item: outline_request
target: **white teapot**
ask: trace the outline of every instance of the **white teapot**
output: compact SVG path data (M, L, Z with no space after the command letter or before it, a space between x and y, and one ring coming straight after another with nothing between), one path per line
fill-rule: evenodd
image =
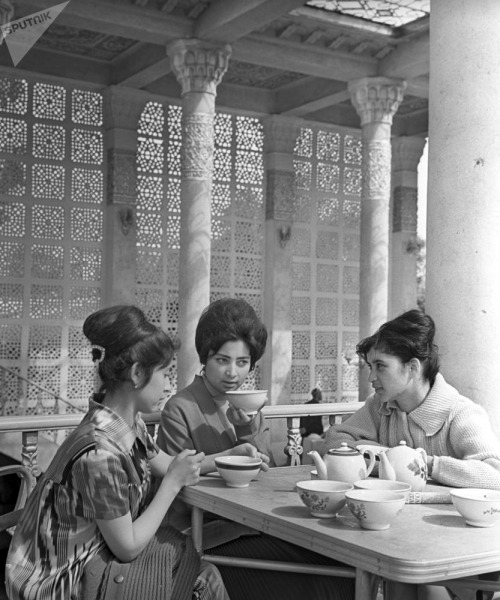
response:
M367 449L364 453L369 455L369 463L367 467L363 454L355 448L349 447L346 442L342 442L340 448L328 450L322 459L317 451L308 452L314 462L317 469L319 479L340 481L352 483L365 478L371 473L375 464L375 455L371 450Z
M427 473L427 454L423 448L419 448L415 449L408 447L405 441L401 441L398 446L389 449L379 454L380 463L379 470L379 478L384 479L401 481L411 485L411 490L415 492L421 491L426 487Z

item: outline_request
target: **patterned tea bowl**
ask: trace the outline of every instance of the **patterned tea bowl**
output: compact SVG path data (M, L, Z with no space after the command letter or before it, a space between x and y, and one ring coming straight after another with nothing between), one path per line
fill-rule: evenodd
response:
M308 507L312 516L322 518L330 518L335 517L340 510L345 506L346 502L345 492L354 489L351 483L330 480L307 480L296 483L296 490L304 505Z
M399 492L404 494L407 501L411 490L411 485L407 483L403 482L373 478L369 478L354 482L354 489L360 489L389 491Z
M363 529L376 530L381 530L388 529L396 518L401 512L405 506L406 498L404 493L394 491L359 489L354 489L346 493L347 504L352 513L358 520L360 525Z
M459 489L451 489L450 493L454 507L462 516L467 524L476 527L490 527L500 524L500 491L486 489L472 488L463 488Z

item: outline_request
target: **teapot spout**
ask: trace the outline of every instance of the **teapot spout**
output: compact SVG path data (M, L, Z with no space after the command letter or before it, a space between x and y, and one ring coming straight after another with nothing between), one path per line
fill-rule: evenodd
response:
M383 479L396 481L396 474L394 469L386 455L385 451L380 452L378 456L380 460L379 471L379 478Z
M313 451L308 452L308 456L310 456L313 460L317 470L319 479L323 480L327 480L327 469L324 460L322 459L317 451L313 450Z

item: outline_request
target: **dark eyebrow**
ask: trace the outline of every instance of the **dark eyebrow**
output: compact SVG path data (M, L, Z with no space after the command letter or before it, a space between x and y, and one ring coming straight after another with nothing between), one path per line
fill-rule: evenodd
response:
M377 364L387 365L386 361L385 361L382 359L377 358L373 360L373 364L379 365ZM368 366L372 367L372 363L365 361Z
M217 353L212 356L216 356L224 358L228 359L232 358L228 355L222 354L224 353L217 352ZM238 358L237 356L235 360L239 360L246 359L250 360L252 356L248 355L244 355L239 357Z

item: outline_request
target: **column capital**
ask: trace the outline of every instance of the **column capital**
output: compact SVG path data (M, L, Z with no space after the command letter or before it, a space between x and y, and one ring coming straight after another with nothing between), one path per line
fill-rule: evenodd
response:
M394 79L383 77L368 77L351 81L348 85L348 89L351 95L351 100L357 112L360 117L362 126L371 123L383 123L392 125L392 119L399 107L407 84L404 80Z
M398 137L392 138L392 153L393 167L395 171L409 171L416 172L426 143L426 139L418 136L402 136Z
M192 38L177 40L167 45L167 51L174 74L181 85L183 96L191 92L209 93L215 96L217 86L226 72L231 54L231 48L228 44L220 45Z

